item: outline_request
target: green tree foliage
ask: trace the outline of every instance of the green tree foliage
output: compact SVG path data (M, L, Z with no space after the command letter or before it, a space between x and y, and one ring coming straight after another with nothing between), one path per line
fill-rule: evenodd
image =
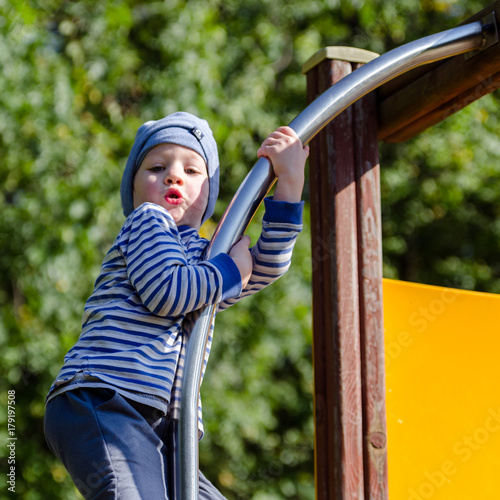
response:
M412 141L387 150L387 168L383 168L384 212L384 247L387 275L411 281L498 293L500 289L500 269L498 264L499 236L498 230L500 165L498 147L499 142L498 103L496 96L488 96L470 106L455 116L425 132Z
M277 2L269 0L110 1L0 0L0 245L0 398L6 408L7 390L16 390L16 496L25 500L79 498L66 473L45 446L43 435L44 397L62 363L63 356L77 338L84 302L90 293L101 262L123 221L118 192L122 169L139 124L180 109L200 114L210 122L220 146L222 170L221 194L214 219L218 219L254 160L258 143L277 125L289 122L305 106L305 80L300 67L317 50L328 45L349 45L382 53L411 40L457 25L485 5L472 0L372 0L368 1L318 0ZM311 264L307 215L305 229L299 240L292 269L279 283L218 316L214 349L202 393L207 432L200 449L201 467L229 498L268 500L314 498L311 333ZM407 143L394 146L382 145L385 274L389 277L496 292L500 291L498 255L500 196L498 97L491 95ZM0 441L6 443L6 410L0 416ZM213 221L204 228L207 236L214 227ZM249 229L255 241L258 223ZM1 461L1 473L8 471L6 461Z

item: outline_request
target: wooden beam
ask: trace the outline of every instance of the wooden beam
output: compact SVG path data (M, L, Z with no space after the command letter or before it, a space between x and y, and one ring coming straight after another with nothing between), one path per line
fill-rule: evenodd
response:
M377 109L375 96L372 92L354 104L354 121L353 136L355 153L358 244L361 364L362 368L363 432L365 499L382 500L388 498L387 441L385 395L385 367L382 290L382 229L379 156L376 119Z
M351 134L352 110L347 110L336 118L311 144L312 161L318 164L310 164L311 180L311 206L313 253L313 307L316 435L315 443L316 463L316 499L321 500L334 500L363 499L362 404L361 393L357 274L357 262L353 149ZM317 78L318 92L322 92L351 71L351 63L336 61L325 61L318 68Z
M382 269L376 104L373 93L339 115L311 141L310 170L312 252L313 262L313 313L314 341L316 499L321 500L385 500L387 496L387 482L385 428L385 378L383 366L383 336L381 291ZM329 50L315 57L315 64L308 66L308 97L310 101L356 68L364 50L353 56L355 62L328 59L346 51ZM370 365L364 370L362 363Z
M401 142L407 140L433 125L443 120L472 102L500 87L500 43L496 43L474 54L462 54L438 63L418 68L382 86L377 92L379 107L379 139L388 142ZM500 23L500 0L498 0L461 24L465 24L480 20L493 13L498 27Z

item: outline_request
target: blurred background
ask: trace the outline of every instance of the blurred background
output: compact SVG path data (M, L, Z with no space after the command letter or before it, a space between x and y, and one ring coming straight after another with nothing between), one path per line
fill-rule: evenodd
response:
M141 123L181 109L208 119L219 146L221 162L221 193L214 218L202 230L209 237L222 213L256 158L256 147L276 126L289 123L306 105L305 80L300 66L323 46L346 45L383 53L407 42L455 26L490 3L471 0L270 0L110 1L0 0L0 401L0 472L7 474L7 391L16 391L16 495L7 492L3 478L0 484L0 498L72 500L80 498L64 469L46 447L43 432L44 399L66 353L78 337L84 302L91 292L103 258L123 223L119 194L121 174L136 131ZM314 499L313 416L313 380L311 348L311 274L314 263L310 251L308 199L315 194L306 190L305 226L295 250L291 270L276 284L217 317L214 345L202 391L206 434L200 445L200 467L229 499ZM381 144L384 266L384 277L482 291L500 293L499 243L500 239L500 98L495 92L405 144ZM249 230L254 242L260 232L258 220Z

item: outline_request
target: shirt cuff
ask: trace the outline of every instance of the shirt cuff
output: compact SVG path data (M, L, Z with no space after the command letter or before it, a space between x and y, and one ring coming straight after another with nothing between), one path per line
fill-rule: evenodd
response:
M287 223L301 225L302 223L302 217L304 201L295 203L284 201L276 201L271 197L264 198L265 210L266 210L263 218L266 222L279 223Z
M222 276L222 293L221 302L240 295L242 288L242 284L240 272L233 259L227 254L221 253L208 260L209 262L217 267Z

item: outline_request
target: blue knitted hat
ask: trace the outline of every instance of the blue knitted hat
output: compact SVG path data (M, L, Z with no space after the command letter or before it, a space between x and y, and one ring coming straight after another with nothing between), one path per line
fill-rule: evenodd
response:
M123 174L120 191L123 212L126 217L134 210L133 203L133 183L135 174L147 153L154 147L160 144L167 143L175 144L190 148L199 154L206 162L209 181L209 197L206 209L202 219L202 225L213 213L219 189L219 163L217 145L207 121L185 112L177 112L159 120L146 122L138 130Z

